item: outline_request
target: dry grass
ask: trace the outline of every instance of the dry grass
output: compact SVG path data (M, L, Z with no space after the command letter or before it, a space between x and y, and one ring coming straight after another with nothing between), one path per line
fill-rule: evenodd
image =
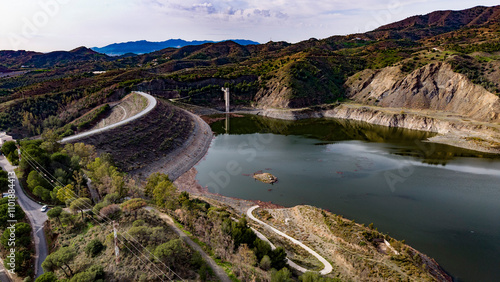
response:
M362 281L434 281L437 279L432 277L420 262L412 260L413 252L403 244L386 236L387 239L396 250L400 251L402 255L397 255L388 249L383 242L384 235L361 225L311 206L297 206L289 209L272 209L266 210L270 215L266 215L266 212L257 213L262 220L311 247L331 262L334 267L334 271L330 276L347 280ZM282 239L274 237L264 230L266 236L270 236L274 242L278 242L287 248L292 254L292 258L297 256L298 262L314 267L318 270L322 268L321 263L302 251L298 250ZM372 234L380 239L374 240L370 239Z

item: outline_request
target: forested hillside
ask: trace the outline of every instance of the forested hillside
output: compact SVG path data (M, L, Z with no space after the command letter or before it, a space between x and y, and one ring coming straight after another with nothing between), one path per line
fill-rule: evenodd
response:
M342 101L347 98L345 82L365 69L379 70L390 66L399 68L406 74L431 63L442 62L452 66L453 71L464 75L474 83L497 95L500 91L498 82L500 78L500 61L499 6L493 7L478 7L461 11L441 11L414 17L382 27L370 32L345 36L334 36L321 40L311 39L294 44L283 42L269 42L265 44L243 46L231 41L165 49L142 55L129 55L110 57L83 47L67 52L40 53L23 51L0 51L0 67L12 70L26 70L26 74L0 79L0 128L18 136L38 135L48 128L56 129L67 126L59 132L68 132L77 130L66 125L70 122L103 103L117 101L133 89L148 91L158 96L168 98L184 98L184 102L219 108L223 107L221 86L230 87L234 107L283 108L299 108Z

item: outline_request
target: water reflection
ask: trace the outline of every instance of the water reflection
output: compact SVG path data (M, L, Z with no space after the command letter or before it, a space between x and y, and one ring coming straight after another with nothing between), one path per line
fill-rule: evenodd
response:
M498 155L485 153L464 149L442 144L429 143L424 140L437 135L433 133L399 128L394 128L376 125L358 121L327 118L321 119L310 119L295 121L273 119L252 115L231 118L226 114L224 119L212 124L213 131L217 134L226 134L237 135L259 133L269 133L283 135L296 135L323 141L315 144L321 145L350 140L356 140L374 143L396 144L396 146L386 146L384 150L396 155L417 158L423 163L433 165L445 165L451 160L458 158L482 158L499 159Z
M211 126L218 136L214 139L205 159L197 165L199 183L212 191L226 196L254 200L270 201L285 206L308 204L323 208L366 224L373 223L381 230L399 239L405 239L409 244L434 258L448 271L462 281L496 281L500 275L500 189L500 162L497 156L426 142L431 133L384 127L354 121L327 119L316 120L284 121L252 116L217 121ZM257 182L249 175L260 170L269 170L280 179L273 187Z

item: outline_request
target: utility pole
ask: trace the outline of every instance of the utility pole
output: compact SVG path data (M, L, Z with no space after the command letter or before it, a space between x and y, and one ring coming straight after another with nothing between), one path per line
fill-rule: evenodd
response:
M230 112L230 95L229 88L224 88L224 87L221 89L224 93L225 106L226 110L225 112L228 113Z
M119 249L118 245L117 232L116 228L118 225L119 224L114 221L113 222L114 237L115 249L115 258L117 266L119 262Z
M18 158L20 162L22 157L21 153L21 149L19 144L16 144L16 146L18 149Z

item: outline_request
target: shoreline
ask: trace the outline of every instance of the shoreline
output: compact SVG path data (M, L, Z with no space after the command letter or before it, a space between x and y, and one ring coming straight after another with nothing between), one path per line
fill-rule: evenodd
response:
M248 200L224 196L210 192L207 187L202 187L196 178L198 172L195 167L205 156L210 146L213 137L213 133L210 129L210 137L209 142L198 142L206 145L196 151L203 154L198 154L196 158L191 160L184 168L190 165L188 169L174 179L170 178L179 191L184 191L188 192L194 197L200 198L212 204L225 206L232 209L238 214L242 216L246 215L249 209L256 205L264 209L268 209L279 210L279 209L292 210L303 205L298 205L290 207L285 207L269 202L264 202L257 200ZM438 280L451 281L450 275L432 258L408 245L407 246L416 253L420 254L431 268L429 273ZM187 110L185 110L195 117L199 124L198 129L201 127L210 128L209 124L201 117ZM197 136L196 131L189 139L189 144L178 149L183 152L195 146L193 139ZM232 112L232 114L251 114L260 115L261 110L256 110L251 113L247 112L239 111ZM182 156L176 155L171 162L179 157L185 156L185 153ZM302 118L314 118L307 114ZM313 115L318 115L318 112L313 112ZM330 116L322 116L318 118L329 117ZM353 221L343 218L351 223ZM177 153L177 150L171 153L173 154ZM289 111L288 116L291 116Z
M281 206L270 202L264 202L257 200L247 200L220 195L209 192L206 188L202 187L196 179L197 169L193 167L177 179L174 183L178 190L189 192L192 197L199 198L215 206L225 206L241 216L246 216L249 210L256 205L265 210L270 210L292 212L303 207L312 207L315 209L323 210L322 209L306 205L299 205L288 207ZM415 253L419 254L429 268L429 274L438 281L452 281L452 276L434 259L414 248L410 245L404 244ZM364 226L349 219L342 217L344 221L349 222L358 226ZM312 246L314 242L306 239L310 237L303 237L302 239L306 238L305 244ZM324 253L325 249L320 249L319 252ZM324 210L326 212L330 214L329 210Z
M344 103L342 104L317 106L313 108L291 109L241 109L228 113L232 115L247 114L285 120L294 120L320 118L333 118L360 121L378 125L437 133L439 134L424 141L438 143L481 152L496 154L500 154L500 145L496 148L488 148L488 140L480 141L470 133L477 134L484 130L489 131L496 130L500 133L500 125L472 121L467 124L454 124L451 119L443 121L427 112L417 113L413 111L402 113L397 109ZM207 188L201 186L196 178L197 172L195 166L205 158L214 136L209 124L217 119L211 120L206 116L216 114L226 114L213 109L181 103L173 104L192 116L195 120L196 129L203 128L209 132L210 139L202 138L201 142L196 142L196 132L189 137L188 144L172 152L173 158L165 164L176 163L175 168L166 171L174 171L174 176L170 178L179 190L210 199L226 204L243 214L247 209L256 204L264 208L285 208L271 202L264 202L257 200L247 200L223 196L209 192ZM353 109L374 116L380 115L387 120L367 120L341 113ZM185 152L194 148L196 155L186 162L186 157L191 157ZM406 124L398 122L398 118L411 122ZM494 136L500 141L500 134ZM411 124L412 120L417 122Z
M455 114L447 113L440 113L432 111L386 108L359 104L347 103L343 103L338 105L327 105L310 108L296 109L251 109L237 110L231 113L240 114L246 114L255 115L284 120L294 120L324 118L333 118L360 121L372 124L396 128L403 128L428 132L437 133L437 135L426 140L428 142L438 143L485 153L500 154L500 124L490 123L472 120Z

